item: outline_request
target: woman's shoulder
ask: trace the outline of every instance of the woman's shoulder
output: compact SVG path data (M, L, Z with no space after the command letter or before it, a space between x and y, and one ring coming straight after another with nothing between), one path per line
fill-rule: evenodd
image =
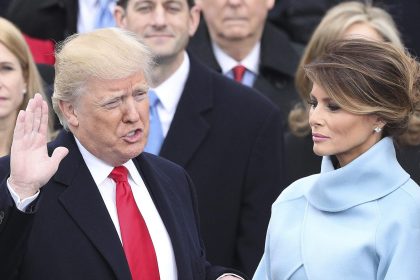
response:
M290 201L291 201L304 197L305 195L317 179L319 176L319 174L313 174L315 175L308 176L300 179L296 181L283 190L282 192L274 204L278 204L283 203Z
M393 192L379 200L380 211L382 212L381 215L392 223L397 222L400 224L408 223L411 228L413 226L420 229L420 187L411 179L409 179L399 188Z

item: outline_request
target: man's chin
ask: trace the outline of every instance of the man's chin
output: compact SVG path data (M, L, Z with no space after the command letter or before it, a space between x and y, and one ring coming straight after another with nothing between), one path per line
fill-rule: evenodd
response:
M223 33L223 37L227 40L232 41L241 41L248 37L249 37L249 32L246 32L241 29L237 30L236 28L233 30L227 30Z

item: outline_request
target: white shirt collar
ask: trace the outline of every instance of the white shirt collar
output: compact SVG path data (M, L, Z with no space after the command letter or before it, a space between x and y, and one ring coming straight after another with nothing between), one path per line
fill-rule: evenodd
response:
M79 140L75 137L76 142L80 152L97 186L101 185L108 177L114 167L106 163L92 154L81 144ZM133 181L138 185L142 185L142 180L132 160L130 160L123 164L127 169Z
M258 42L247 56L243 60L238 62L227 54L213 41L212 43L212 47L217 61L221 67L223 75L232 70L232 68L240 64L246 67L247 70L253 72L254 74L258 74L259 60L260 54L261 44L262 43Z
M187 53L184 50L184 58L182 63L178 69L165 81L161 85L151 90L154 90L160 101L164 110L173 115L175 112L179 101L184 89L185 84L187 80L190 68L190 61Z

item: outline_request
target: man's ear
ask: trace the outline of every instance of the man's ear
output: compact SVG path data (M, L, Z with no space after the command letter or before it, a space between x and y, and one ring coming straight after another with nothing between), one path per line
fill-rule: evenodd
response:
M78 117L73 104L72 103L60 100L59 103L59 107L64 117L69 125L69 126L76 127L79 125Z
M189 36L192 37L195 33L199 25L200 19L201 8L197 5L194 5L190 10L190 17L189 32Z
M126 22L126 18L125 16L126 12L124 8L118 5L115 6L114 14L114 18L117 26L125 29L127 25Z
M266 0L266 5L268 10L270 10L274 7L275 3L275 0Z

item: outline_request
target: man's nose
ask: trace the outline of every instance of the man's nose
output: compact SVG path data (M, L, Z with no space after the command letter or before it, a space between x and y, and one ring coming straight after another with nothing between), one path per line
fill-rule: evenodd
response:
M160 6L157 6L154 10L152 16L152 22L153 26L157 27L161 27L166 25L166 15L164 7Z
M134 99L132 98L128 98L125 102L124 114L123 118L124 122L135 122L139 120L140 116L139 110L138 109L138 105Z
M244 0L227 0L228 4L232 6L236 6L240 5L243 1Z

